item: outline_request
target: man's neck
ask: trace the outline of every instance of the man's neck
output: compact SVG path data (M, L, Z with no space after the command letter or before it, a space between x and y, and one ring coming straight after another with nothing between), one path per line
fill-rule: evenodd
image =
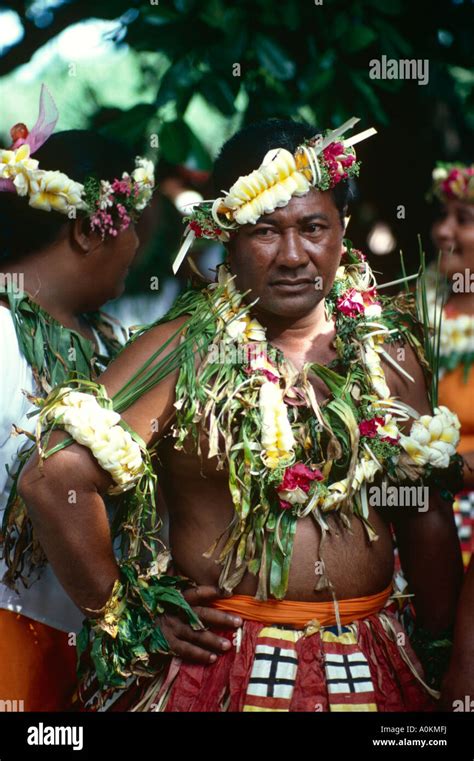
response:
M330 333L333 329L333 323L327 320L325 312L325 303L322 299L311 312L299 318L295 318L282 317L258 309L258 305L252 310L257 318L266 329L266 334L269 341L273 341L277 340L279 344L291 346L302 345L313 343L317 337Z

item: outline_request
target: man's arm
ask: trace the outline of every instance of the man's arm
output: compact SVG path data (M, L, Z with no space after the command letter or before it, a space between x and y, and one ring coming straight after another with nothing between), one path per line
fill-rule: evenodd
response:
M112 484L112 479L98 464L86 447L73 444L44 460L40 471L38 457L34 456L23 471L18 490L26 503L38 538L61 584L82 612L101 609L109 597L119 573L113 551L108 519L102 496ZM175 387L179 372L178 368L122 413L122 418L149 446L164 435L174 418ZM151 329L123 351L102 375L99 380L105 387L109 396L113 396L145 361L176 332L187 318L180 318L167 324ZM160 617L160 626L172 650L183 658L206 663L215 660L216 654L227 650L230 642L207 631L195 631L176 615L167 614ZM238 617L206 606L220 595L218 588L198 587L185 591L184 596L204 624L221 628L241 626L242 620ZM50 436L49 449L68 436L57 430ZM159 356L160 361L178 345L178 335Z
M112 479L98 464L87 448L77 444L73 444L44 460L40 469L37 455L32 458L23 472L18 489L28 507L38 538L62 585L81 610L101 608L108 598L118 574L118 568L114 556L105 506L102 496L112 484ZM134 431L140 435L147 445L160 436L173 416L174 389L178 373L177 369L130 407L122 416ZM106 388L109 396L113 396L133 374L178 328L184 319L153 328L124 350L101 377L100 381ZM49 449L68 435L58 430L52 434L48 444ZM177 336L160 358L170 352L180 340Z
M414 507L399 507L392 510L391 519L395 529L402 567L414 597L414 603L418 625L436 635L453 624L463 574L461 553L455 525L452 504L442 499L437 489L429 487L429 509L424 511ZM401 363L402 368L414 378L413 382L393 370L387 371L387 382L394 395L415 409L421 414L431 414L424 376L418 361L412 349L405 345L405 358ZM390 353L397 360L397 349L392 345Z
M474 633L472 624L474 619L474 557L470 563L459 600L455 629L453 648L450 665L443 683L441 703L445 710L454 710L456 700L464 702L467 695L471 702L474 698Z

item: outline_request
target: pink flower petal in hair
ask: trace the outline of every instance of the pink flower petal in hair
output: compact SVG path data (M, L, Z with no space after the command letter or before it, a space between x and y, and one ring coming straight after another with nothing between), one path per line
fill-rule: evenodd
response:
M46 86L42 84L40 93L39 114L36 123L30 132L22 123L14 126L11 131L13 142L9 150L16 150L22 145L27 143L30 148L30 155L34 154L48 139L53 132L57 123L59 117L59 113L53 98ZM16 193L16 189L12 179L0 179L0 192L12 192ZM15 140L15 134L26 134L24 137L19 137Z
M26 137L17 139L12 145L12 149L17 149L22 145L27 143L30 147L30 155L32 155L46 142L53 132L56 126L59 117L59 113L53 98L46 86L42 84L40 96L39 113L37 120L34 126Z

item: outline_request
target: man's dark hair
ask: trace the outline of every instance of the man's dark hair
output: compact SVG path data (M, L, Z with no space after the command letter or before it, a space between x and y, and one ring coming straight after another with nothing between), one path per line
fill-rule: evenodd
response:
M133 155L128 148L119 142L88 130L70 130L54 133L32 157L38 160L40 169L55 170L65 173L71 180L83 183L88 176L111 181L115 178L121 178L123 171L133 171ZM69 221L67 216L55 211L48 212L30 207L27 196L21 197L11 192L0 192L0 261L5 258L24 255L48 246L58 238L63 227Z
M303 141L319 133L317 129L307 123L278 119L269 119L248 125L239 131L224 144L215 162L212 177L215 195L219 196L223 191L227 191L241 175L246 175L258 168L267 152L275 148L284 148L293 153ZM355 196L355 184L353 180L342 180L331 191L342 222L349 204Z

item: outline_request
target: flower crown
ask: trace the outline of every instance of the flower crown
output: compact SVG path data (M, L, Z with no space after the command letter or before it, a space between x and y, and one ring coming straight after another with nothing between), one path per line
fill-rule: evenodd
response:
M432 173L432 177L433 183L431 191L431 196L436 196L440 201L453 200L458 200L471 203L474 202L474 165L468 166L458 163L448 163L438 162Z
M287 205L293 196L303 196L313 187L323 191L332 189L342 180L359 175L360 164L352 146L377 132L371 128L346 140L342 135L353 127L360 119L353 117L338 128L307 140L297 148L294 154L283 148L276 148L267 152L259 168L245 176L241 176L222 197L194 205L192 211L184 220L187 224L183 243L173 264L173 272L176 273L196 237L225 241L229 240L230 232L240 225L255 224L259 217Z
M10 131L13 143L10 149L0 149L0 191L14 192L21 196L28 196L31 207L47 211L53 210L73 218L78 210L83 211L90 219L91 229L100 233L103 240L107 234L114 237L138 219L140 214L151 200L155 183L153 163L148 159L136 157L134 170L131 175L125 172L111 182L90 177L82 184L71 179L63 172L40 169L38 160L31 157L53 132L59 115L53 99L46 87L42 85L38 120L30 133L25 124L16 124Z

